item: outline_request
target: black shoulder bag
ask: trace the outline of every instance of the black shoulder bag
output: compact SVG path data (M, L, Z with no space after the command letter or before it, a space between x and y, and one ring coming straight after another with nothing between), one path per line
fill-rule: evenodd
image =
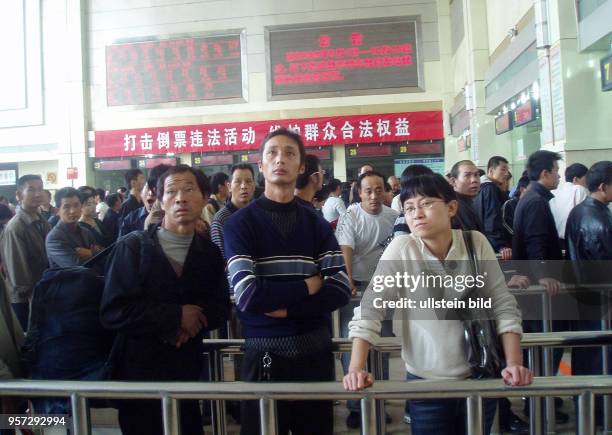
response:
M458 310L458 314L464 328L464 341L467 359L471 369L472 378L476 379L495 378L501 377L501 371L505 363L503 356L503 352L495 323L488 309L482 308L466 308ZM473 238L471 232L463 231L463 236L471 265L472 273L476 276L480 274L480 270L478 264L473 243ZM477 287L471 286L467 292L465 300L469 298L480 298L481 294Z

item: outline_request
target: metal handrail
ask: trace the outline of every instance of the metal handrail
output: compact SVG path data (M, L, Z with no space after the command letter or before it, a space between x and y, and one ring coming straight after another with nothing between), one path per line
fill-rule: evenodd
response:
M537 376L543 373L549 375L546 370L542 370L539 354L536 350L541 347L545 350L554 347L574 347L603 346L612 343L612 330L604 331L584 331L545 333L527 333L522 336L521 346L528 350L529 365ZM222 359L224 354L240 354L244 339L208 339L203 341L210 355L211 373L213 380L223 381L223 363ZM377 380L383 379L383 368L382 355L385 353L401 351L401 339L397 337L380 337L375 345L371 346L368 362L369 369ZM532 434L537 435L543 433L542 422L544 422L540 400L532 400L530 404L530 414L532 418L530 424ZM220 401L212 402L213 410L213 433L218 435L225 433L226 422L225 417L224 403ZM352 347L352 340L345 338L333 338L331 351L337 353L350 352ZM385 420L379 417L384 414L384 401L378 401L376 405L377 421L377 433L385 433ZM605 428L609 425L609 414L605 411ZM609 400L606 395L604 409L608 409ZM607 355L604 351L603 356L607 362ZM547 399L547 408L552 399ZM553 426L547 418L549 428Z
M258 383L236 382L207 383L197 382L121 382L75 381L10 380L0 381L0 396L43 397L70 397L73 407L73 428L76 435L86 435L90 433L90 428L88 412L88 399L98 398L117 399L160 399L163 403L164 435L178 435L179 422L177 401L187 399L234 400L260 400L261 432L267 435L277 435L275 400L336 400L361 399L363 433L367 435L376 433L375 401L390 400L453 398L465 398L467 403L467 428L470 435L482 435L483 398L531 397L561 395L570 396L578 395L578 428L580 434L594 434L595 395L612 393L612 376L583 376L577 377L546 377L536 378L531 386L508 387L499 379L484 380L420 381L403 382L379 381L371 388L357 392L344 391L341 382L284 383Z

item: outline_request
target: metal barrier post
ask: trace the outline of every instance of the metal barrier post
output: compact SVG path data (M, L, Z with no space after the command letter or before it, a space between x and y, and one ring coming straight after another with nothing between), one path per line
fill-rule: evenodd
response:
M267 398L262 398L259 400L260 410L260 426L261 434L270 435L277 435L278 431L277 424L276 407L276 403L274 400Z
M178 400L174 398L165 395L162 399L163 425L164 435L180 435L179 422L179 417L180 413L178 405Z
M370 349L369 357L373 376L375 380L383 380L383 354L384 353L375 348ZM386 423L385 400L376 400L376 419L377 433L380 435L384 435L386 432Z
M71 403L73 418L73 431L75 435L90 435L91 431L87 398L82 397L75 393L71 395Z
M365 397L361 399L361 415L362 423L361 421L363 435L374 435L377 433L376 410L376 402L373 398Z
M529 401L529 405L530 417L529 421L530 427L530 434L535 435L542 435L543 431L542 418L542 398L538 397L532 397L528 399ZM533 347L528 350L529 367L533 370L534 376L541 376L540 358L539 349Z
M467 435L483 435L483 402L482 397L478 395L474 395L466 398L467 420Z
M211 400L211 413L213 434L218 435L224 435L226 432L226 422L225 401L221 400ZM209 364L211 380L215 382L219 382L223 381L223 354L217 349L212 349L209 353Z
M340 312L340 309L338 309L332 312L332 325L333 337L336 338L340 338L341 336Z
M603 433L612 433L612 399L610 395L603 395ZM610 297L604 297L603 293L600 293L602 314L601 321L601 331L611 330L610 319ZM610 351L610 346L602 346L602 374L606 375L609 374L610 366L608 355Z
M578 410L577 433L580 435L595 435L595 402L594 393L587 391L578 396Z
M551 297L546 290L542 295L542 320L543 332L547 333L552 331L552 324ZM554 433L555 431L556 416L554 398L548 395L544 400L545 404L546 430L549 433ZM543 348L543 356L544 376L554 376L553 363L553 349L549 347Z

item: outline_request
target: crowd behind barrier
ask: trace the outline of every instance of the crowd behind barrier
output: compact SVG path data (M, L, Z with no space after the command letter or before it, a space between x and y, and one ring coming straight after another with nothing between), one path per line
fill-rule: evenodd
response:
M71 397L75 434L88 433L88 399L101 397L162 398L164 433L177 433L179 422L177 400L192 397L212 399L214 433L225 434L225 399L259 398L259 417L263 434L276 434L275 401L299 397L359 399L362 403L348 401L349 417L360 417L364 433L385 433L385 398L466 398L468 433L481 434L489 430L473 423L483 419L483 398L544 395L545 407L539 399L529 401L531 433L555 430L555 410L552 389L579 396L579 433L593 432L595 395L610 393L610 377L553 378L557 368L553 348L602 347L601 367L609 373L608 354L612 336L608 303L603 303L593 331L561 332L553 312L561 294L573 292L575 284L562 284L563 274L545 261L567 259L573 262L612 259L612 161L599 162L589 169L582 165L570 165L565 172L566 183L558 191L560 155L544 150L532 154L514 192L510 192L509 161L493 155L482 174L469 159L455 163L445 179L425 166L411 165L399 179L382 175L366 164L350 187L334 179L324 186L326 173L316 156L307 154L299 135L283 128L272 132L262 141L262 181L257 188L254 168L247 164L234 165L230 174L216 173L209 179L200 171L184 165L153 167L147 180L139 169L126 172L127 197L87 187L58 189L54 208L39 176L25 175L18 180L16 216L0 228L0 254L3 260L2 317L0 324L10 335L0 349L0 378L21 377L17 362L24 331L32 324L32 292L47 266L69 268L78 274L97 259L109 257L104 276L89 276L103 297L88 302L96 313L100 304L100 324L93 318L88 332L104 328L123 337L119 379L154 382L144 365L155 365L160 383L29 381L0 381L0 395ZM502 272L520 284L511 294L542 311L534 319L523 316L501 278L490 292L511 315L499 340L524 377L520 387L501 388L498 381L405 382L395 388L388 382L388 354L411 347L402 337L373 340L358 336L372 326L370 318L360 318L361 298L379 265L398 251L397 236L411 235L401 240L450 242L477 275L479 260L493 259L495 272L514 267L504 260L524 260L524 266ZM331 314L333 352L358 355L362 340L372 344L366 363L377 381L374 388L359 392L340 392L338 382L293 383L293 374L273 386L257 383L271 379L268 371L260 375L243 371L241 379L255 383L224 383L224 354L247 353L254 363L270 350L284 357L275 360L291 372L288 356L314 362L330 340L327 315ZM588 287L606 301L612 287L606 270L574 270L575 280L601 282ZM198 347L206 333L211 384L165 383L170 380L195 380L199 370ZM422 243L402 253L444 263L451 251L438 252ZM533 387L521 357L517 335L532 325L543 333L525 334L520 345L527 350L529 366L538 378ZM143 411L120 409L122 431L129 417L135 435ZM135 357L153 345L159 358L130 365L126 349ZM331 381L332 367L321 366L309 381ZM611 427L609 396L605 396L604 428ZM393 335L390 321L381 319L383 336ZM295 246L280 246L278 236L289 237ZM353 370L346 359L342 361L345 374ZM239 322L227 321L231 307ZM506 417L521 421L511 412L507 401ZM158 375L170 365L176 372ZM234 389L249 384L249 393ZM457 358L444 368L457 368ZM188 371L181 358L191 363Z

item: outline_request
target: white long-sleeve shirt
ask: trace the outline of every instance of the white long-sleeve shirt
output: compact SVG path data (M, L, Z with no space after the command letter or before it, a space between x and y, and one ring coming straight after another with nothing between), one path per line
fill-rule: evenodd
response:
M551 192L554 196L549 202L559 236L559 238L564 239L567 220L572 209L586 199L590 195L588 190L584 186L575 184L570 182L566 182L562 185Z
M377 276L394 276L405 272L417 278L423 272L430 275L439 273L444 276L473 275L461 230L452 230L453 238L451 247L443 264L432 254L421 239L412 234L395 237L383 254L372 280L366 290L359 307L355 308L353 320L349 323L349 338L359 337L375 345L380 337L381 320L391 317L380 307L381 301L397 301L404 297L418 301L427 299L433 295L432 289L417 285L412 293L409 287L392 285L375 291ZM402 355L407 371L425 379L462 379L471 375L464 349L464 329L459 320L436 320L434 309L421 308L411 309L395 309L394 320L401 323ZM480 268L480 275L485 277L485 285L478 291L483 298L491 298L493 315L496 321L498 335L509 332L522 335L521 314L515 298L509 291L493 250L485 236L477 232L472 232L474 247ZM461 299L465 292L459 293L456 287L443 289L445 300Z

